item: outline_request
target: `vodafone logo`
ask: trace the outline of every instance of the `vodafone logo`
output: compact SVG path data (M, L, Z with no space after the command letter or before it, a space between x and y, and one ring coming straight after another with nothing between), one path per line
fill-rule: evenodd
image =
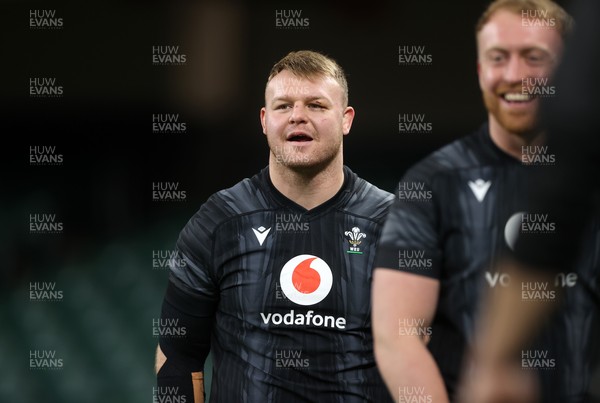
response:
M331 269L325 261L314 255L303 254L290 259L283 267L280 274L280 287L287 299L299 305L307 306L316 304L325 299L330 292L333 284L333 277ZM346 329L346 318L329 315L323 315L313 310L309 310L305 312L297 312L294 308L286 312L261 312L260 316L264 325L269 326L293 326Z
M515 245L520 234L520 229L523 217L527 213L523 212L517 212L512 215L507 221L505 225L504 231L504 235L505 241L511 250L514 250Z
M320 258L313 255L303 254L290 259L283 267L280 276L280 283L282 291L288 299L297 304L305 306L313 305L323 300L329 293L332 287L333 281L332 271L326 262Z

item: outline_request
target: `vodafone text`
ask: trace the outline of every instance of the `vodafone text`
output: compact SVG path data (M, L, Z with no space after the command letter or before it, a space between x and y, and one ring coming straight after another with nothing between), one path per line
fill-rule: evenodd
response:
M310 310L305 313L296 313L293 309L284 314L278 313L266 313L261 312L260 314L264 324L281 325L296 325L305 326L326 327L342 329L345 329L346 325L346 319L342 317L326 316L315 314L313 310Z

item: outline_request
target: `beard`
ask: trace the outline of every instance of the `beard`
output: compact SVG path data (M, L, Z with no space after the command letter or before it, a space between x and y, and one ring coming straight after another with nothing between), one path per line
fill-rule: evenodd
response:
M313 150L305 150L307 147L291 145L275 145L272 141L268 141L270 150L276 162L288 169L306 175L314 175L324 170L334 162L342 154L342 135L338 138L328 143L322 144L313 140L314 144L309 147Z
M509 111L503 108L499 97L494 93L484 91L482 93L485 106L488 112L495 118L499 125L511 133L523 138L532 136L540 131L539 125L538 114L539 105L534 105L529 110ZM534 100L533 102L538 102Z

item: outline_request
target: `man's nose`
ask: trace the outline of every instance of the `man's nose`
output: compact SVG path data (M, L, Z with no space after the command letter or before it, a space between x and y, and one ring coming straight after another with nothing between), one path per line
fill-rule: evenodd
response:
M304 105L299 103L295 103L292 109L292 111L289 119L289 123L294 123L305 122L307 118L306 115L306 110Z
M504 73L504 80L508 83L521 83L523 79L528 77L528 71L527 66L525 62L522 58L514 56L510 58L506 66Z

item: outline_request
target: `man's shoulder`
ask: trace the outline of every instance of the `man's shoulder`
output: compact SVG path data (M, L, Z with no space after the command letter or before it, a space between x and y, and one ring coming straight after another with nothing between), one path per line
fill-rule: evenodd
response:
M223 189L213 194L209 199L210 202L222 204L227 210L232 215L242 214L259 209L267 208L267 204L264 195L263 186L261 186L261 172L249 178L245 178L229 188Z
M213 193L197 210L189 219L179 235L177 246L186 256L196 262L204 262L206 265L213 252L213 245L220 228L224 228L230 222L260 209L267 209L266 204L268 199L264 196L264 192L260 187L259 173L251 178L246 178L228 188ZM232 236L225 231L222 236Z
M393 201L394 195L391 193L378 187L365 179L353 173L355 177L352 196L345 207L345 210L357 215L372 217L377 217L386 211Z
M378 187L372 183L367 180L357 176L357 186L356 188L359 193L360 200L366 200L379 201L384 203L389 202L393 199L393 193L389 192Z
M488 135L485 127L482 128L462 137L456 139L432 152L412 166L407 172L404 178L431 178L444 173L452 171L466 169L481 165L481 159L484 145L487 140Z
M190 220L190 224L196 222L200 222L208 229L213 229L223 223L238 216L242 216L256 211L269 209L268 202L260 183L260 172L252 177L243 179L231 187L220 190L214 193L203 203Z

